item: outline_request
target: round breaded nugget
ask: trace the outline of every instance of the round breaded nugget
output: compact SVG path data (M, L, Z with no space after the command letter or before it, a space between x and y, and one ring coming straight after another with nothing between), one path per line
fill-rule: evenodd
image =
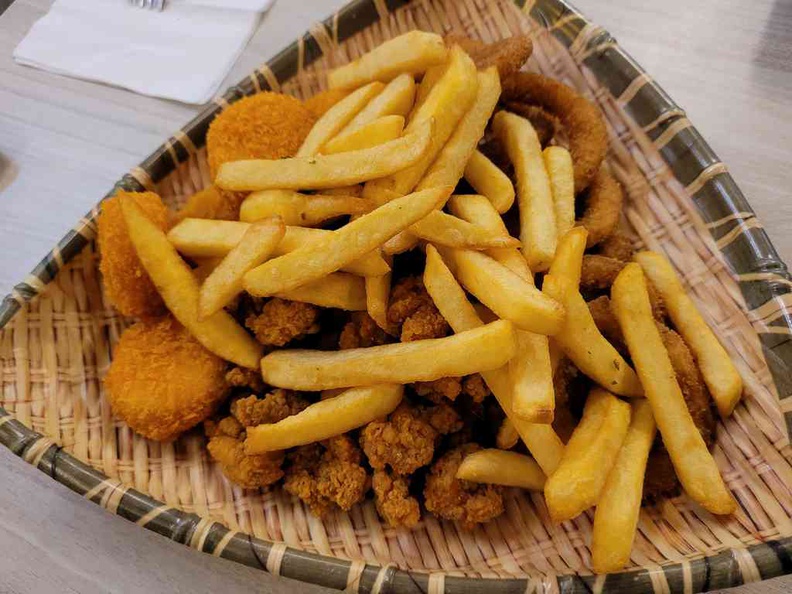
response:
M315 117L303 104L299 99L279 93L264 92L242 99L228 107L213 120L209 128L206 139L209 167L213 180L221 164L232 161L250 159L277 159L293 156L297 151L315 122Z
M126 316L146 318L162 315L166 312L165 305L139 259L129 236L121 207L121 197L131 197L153 223L165 231L169 228L169 212L159 196L152 192L133 192L119 191L116 195L102 202L97 222L98 228L98 243L101 256L100 267L106 294L113 306L122 314Z
M208 418L225 398L229 389L225 379L226 363L206 349L170 315L155 321L138 323L126 330L115 348L113 360L104 382L113 413L141 435L157 441L168 441Z
M323 115L338 102L349 94L349 90L335 89L331 89L322 91L311 97L305 100L304 105L317 119Z

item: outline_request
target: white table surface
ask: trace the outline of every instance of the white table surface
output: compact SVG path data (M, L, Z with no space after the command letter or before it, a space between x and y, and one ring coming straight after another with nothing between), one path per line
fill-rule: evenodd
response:
M642 0L577 0L576 5L593 20L607 28L684 109L728 167L754 207L783 259L792 260L792 200L788 199L792 182L792 8L790 0L667 0L659 3ZM103 195L120 175L145 157L198 110L194 107L136 95L127 91L58 76L14 65L10 53L34 21L45 12L51 0L17 0L0 18L0 294L4 294L30 270L63 233ZM318 592L318 588L274 578L264 573L192 551L113 516L65 489L0 447L0 592L107 592L213 591ZM281 49L311 25L343 4L343 0L278 0L226 81L232 84ZM733 594L791 592L792 576L729 591Z

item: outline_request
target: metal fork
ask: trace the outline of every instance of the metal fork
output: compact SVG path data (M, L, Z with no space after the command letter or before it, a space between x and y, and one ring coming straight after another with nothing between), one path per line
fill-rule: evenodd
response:
M139 8L161 11L164 9L165 4L165 0L128 0L128 3Z

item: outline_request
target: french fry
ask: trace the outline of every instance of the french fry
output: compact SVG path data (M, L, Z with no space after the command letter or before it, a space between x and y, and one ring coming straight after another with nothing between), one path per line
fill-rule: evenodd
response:
M583 298L575 287L566 279L547 274L543 282L543 292L560 302L566 309L566 315L561 329L552 339L582 372L600 385L612 392L623 396L636 397L643 395L643 389L637 375L616 350L600 333Z
M286 225L295 226L313 226L318 225L330 219L345 215L356 215L364 213L371 209L371 203L364 199L351 196L347 196L316 194L304 194L291 190L266 190L252 193L244 200L240 208L240 220L244 222L253 222L272 216L280 216Z
M339 133L338 138L351 133L372 122L385 116L402 116L406 118L413 106L416 90L415 82L412 76L408 74L401 74L388 83L384 90L370 101Z
M330 195L342 195L358 197L362 196L363 184L352 184L354 185L335 187L337 188L328 188L323 190L323 193Z
M487 255L470 250L453 249L449 250L456 269L455 274L462 285L480 301L494 312L501 318L510 320L520 329L541 334L552 335L560 331L564 326L564 308L559 301L537 290L533 285Z
M387 332L390 326L387 319L387 315L391 285L391 273L380 276L369 276L365 277L365 289L366 309L369 315L379 327Z
M668 260L659 253L646 251L636 254L635 259L642 267L646 275L660 294L667 307L669 316L695 356L706 384L718 408L719 412L724 418L730 415L741 398L743 386L742 380L728 354L703 318L692 300L687 294Z
M337 136L328 142L322 150L322 154L333 154L369 148L394 140L400 136L404 127L404 117L399 115L389 115L374 120L348 133Z
M614 465L609 474L601 493L594 516L592 545L591 546L593 570L597 573L609 573L617 571L628 563L639 518L643 489L644 478L649 452L655 439L656 427L650 404L647 400L638 400L632 403L632 416L629 428Z
M236 221L221 221L202 219L185 219L168 232L168 239L180 253L191 258L222 258L238 244L250 224ZM287 226L285 235L271 256L276 257L296 250L331 233L329 230ZM341 270L363 276L380 276L390 272L390 267L380 255L377 249L345 266Z
M438 205L446 201L451 188L437 188L412 194L390 202L301 248L269 261L245 275L244 284L247 291L256 296L266 296L287 291L336 271L370 252L399 232L432 211Z
M520 438L519 434L510 418L506 417L502 422L498 430L496 438L496 444L498 448L508 450L516 446Z
M481 373L483 378L518 433L544 472L549 476L555 470L563 454L564 444L550 425L535 424L524 421L513 415L512 388L507 366ZM458 283L434 246L428 244L426 265L424 273L424 285L441 314L447 321L454 331L458 333L480 327L483 323L476 310L468 300L463 289Z
M418 237L432 243L446 246L473 249L479 249L514 247L519 246L519 241L513 237L494 234L481 227L441 211L434 211L410 227L409 231Z
M712 513L717 514L729 514L735 511L736 503L723 481L716 464L691 416L676 378L675 373L652 314L645 279L640 265L631 262L620 272L611 289L611 305L624 335L631 356L644 388L658 427L680 482L690 498Z
M564 278L575 288L579 287L581 275L583 256L586 248L586 244L588 233L584 227L575 227L560 237L555 254L548 273L557 278Z
M337 135L372 99L384 89L384 84L380 82L372 82L351 93L330 108L314 125L296 153L296 157L310 157L319 153L327 142Z
M199 284L189 266L183 261L162 230L150 221L134 201L125 199L122 203L122 210L130 238L144 268L149 275L168 308L182 325L206 348L220 357L244 367L256 369L263 349L228 313L221 311L203 320L199 319Z
M428 97L430 92L445 73L449 65L449 59L444 62L436 65L428 69L421 79L420 83L417 88L413 109L416 111L421 107Z
M523 252L532 271L547 271L555 252L557 238L555 214L549 179L545 168L538 136L530 122L526 119L508 112L500 111L493 117L493 130L504 145L511 161L514 165L517 182L517 198L519 203L520 225L520 237L523 247Z
M429 119L422 122L398 139L370 148L331 155L321 155L273 160L256 159L230 162L222 164L215 180L216 185L225 190L242 191L255 191L269 189L284 189L305 190L330 188L350 185L390 175L407 168L421 161L432 149L435 143L433 136L433 121Z
M469 56L456 46L450 51L450 61L447 69L431 90L422 105L411 113L405 132L412 133L424 127L427 121L435 121L430 146L417 162L391 175L382 176L365 184L363 196L380 204L396 196L407 194L414 189L453 133L455 129L475 99L478 85L476 68Z
M515 197L515 190L513 184L506 174L478 150L475 150L468 160L464 172L464 177L476 192L486 197L500 214L509 210L513 204Z
M555 213L557 236L561 237L575 226L575 201L573 163L569 151L564 147L553 145L545 148L542 153L544 164L549 178Z
M447 49L442 38L438 34L414 30L387 41L350 63L331 71L328 75L328 84L330 88L353 88L370 81L388 82L403 73L421 74L431 67L444 61L447 55Z
M364 279L358 276L341 272L336 272L314 281L275 295L283 299L314 304L322 307L335 308L350 311L366 311L366 291Z
M471 106L417 186L418 189L449 185L456 186L463 175L467 163L483 135L500 96L501 88L497 68L491 67L477 75L477 94Z
M516 331L517 349L515 355L509 363L509 371L513 388L512 410L517 417L532 423L552 423L554 418L555 400L552 371L547 337L524 331Z
M494 484L520 488L537 491L541 491L544 487L546 478L543 472L534 459L518 453L496 449L481 449L466 456L457 470L456 477L458 479L481 483Z
M312 404L302 411L275 423L246 428L245 453L252 455L294 447L313 443L348 432L389 414L398 406L402 399L404 389L402 385L394 384L381 384L364 387L355 387L344 391L337 395Z
M274 217L252 224L247 230L240 241L217 266L206 279L200 289L199 302L199 318L205 319L226 306L243 290L242 279L247 271L260 264L270 256L285 234L285 227L280 217Z
M628 430L631 412L630 405L601 388L594 388L589 395L584 408L583 417L570 438L559 466L546 482L544 493L551 519L557 522L570 520L597 503L609 473L614 464Z
M262 377L267 384L284 388L311 391L340 387L372 385L380 383L410 383L418 381L428 381L451 376L457 377L500 367L510 359L516 349L512 323L502 320L448 337L338 351L281 350L270 353L261 360Z

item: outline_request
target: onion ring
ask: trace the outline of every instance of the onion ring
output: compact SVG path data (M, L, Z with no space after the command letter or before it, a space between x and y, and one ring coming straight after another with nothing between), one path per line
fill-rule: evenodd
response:
M623 194L620 184L602 167L597 173L591 183L584 198L586 206L582 216L576 221L576 225L585 227L588 231L587 248L593 247L611 235L619 223L623 200Z
M632 241L629 236L617 229L614 233L600 243L597 247L597 254L625 262L631 261L635 251Z
M531 55L533 47L531 39L528 35L517 35L491 43L487 43L458 34L450 33L444 38L447 45L458 45L471 57L479 71L492 66L497 67L501 81L514 75L523 65Z
M547 110L558 117L563 125L568 136L570 153L573 161L576 193L588 187L598 171L606 153L608 143L607 132L601 115L598 109L569 86L537 73L519 72L504 80L502 98L507 103L511 101L535 104Z
M561 129L562 125L560 119L540 106L527 104L518 102L510 102L505 105L507 110L530 121L537 133L540 143L543 148L552 140Z
M616 259L600 255L592 255L586 254L583 258L581 270L580 289L584 292L600 292L609 290L618 275L627 263ZM647 281L647 287L652 308L656 320L663 322L666 317L666 310L661 297L652 284Z

